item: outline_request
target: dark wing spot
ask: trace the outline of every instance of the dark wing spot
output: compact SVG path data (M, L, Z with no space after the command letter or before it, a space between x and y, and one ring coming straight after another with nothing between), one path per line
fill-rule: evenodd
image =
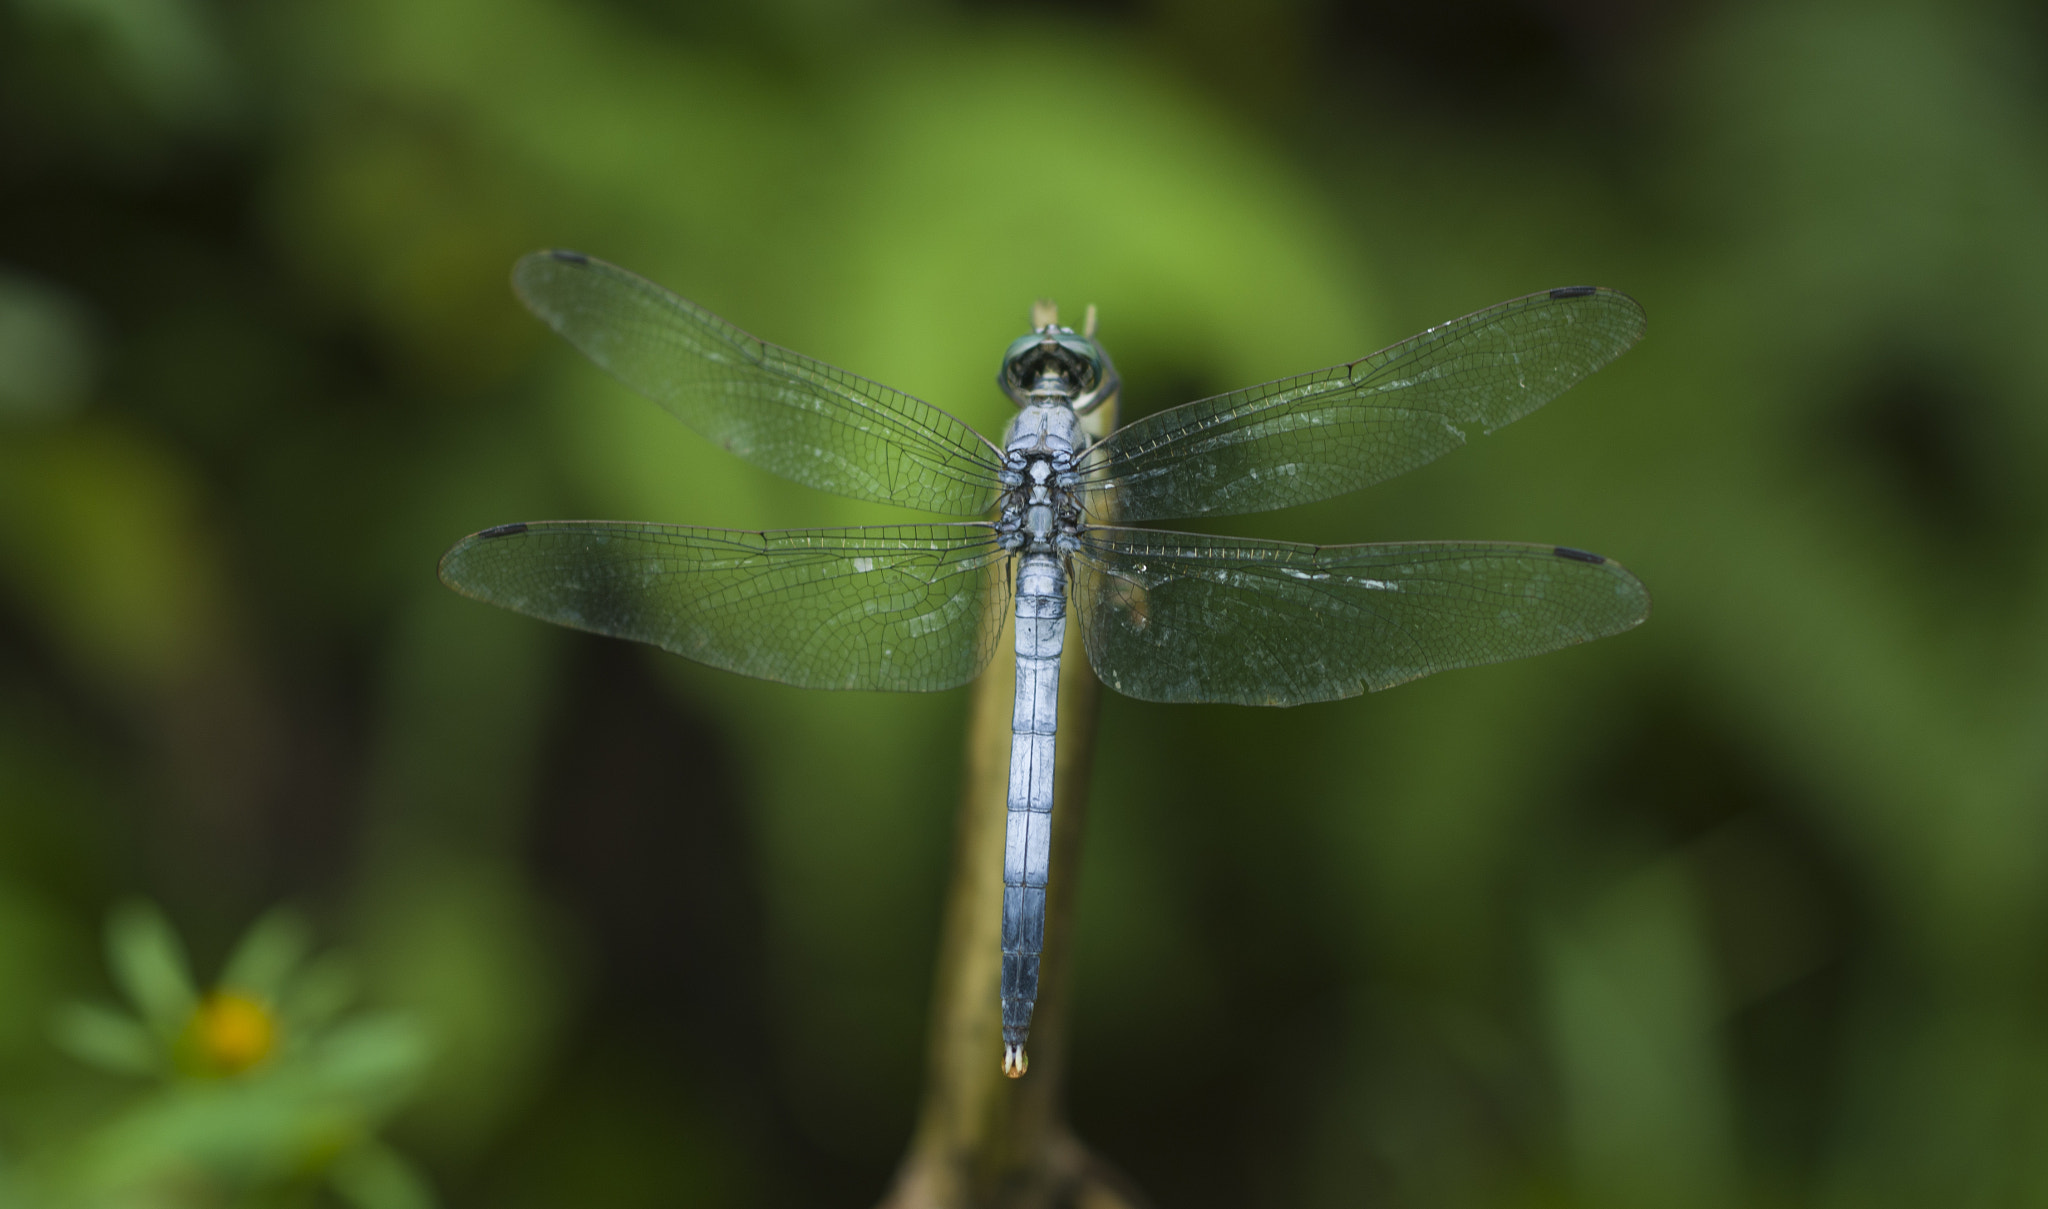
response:
M1597 287L1589 286L1573 286L1553 289L1549 291L1549 297L1554 300L1591 296L1597 292Z
M550 255L557 260L580 265L588 263L589 259L585 254L570 250L555 249L550 251Z
M525 532L529 526L525 522L500 525L482 530L476 536L481 539L490 539L514 535Z
M1604 564L1607 560L1601 555L1573 548L1559 546L1554 549L1554 554L1559 557L1594 564Z

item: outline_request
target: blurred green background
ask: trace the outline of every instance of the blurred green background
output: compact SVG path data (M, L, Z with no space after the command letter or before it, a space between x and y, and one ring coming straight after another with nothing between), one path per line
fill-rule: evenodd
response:
M86 1067L52 1041L61 1005L116 996L99 937L112 905L139 894L161 905L206 983L264 911L284 903L351 960L367 1003L415 1027L433 1056L384 1136L451 1206L864 1205L881 1194L913 1122L967 692L903 698L790 691L490 610L439 586L435 560L462 533L514 519L608 517L764 528L899 519L752 471L609 381L519 309L505 282L517 254L567 245L625 264L765 337L935 401L994 434L1009 410L990 378L1034 297L1099 305L1130 415L1357 356L1434 323L1536 288L1593 282L1633 292L1651 316L1643 344L1546 410L1394 485L1234 527L1304 541L1490 538L1568 543L1619 557L1657 597L1647 627L1598 645L1293 712L1107 702L1081 887L1071 1104L1077 1129L1164 1206L2003 1206L2048 1204L2048 314L2048 20L2030 3L1817 0L1634 7L1609 0L1048 4L784 0L726 10L655 0L0 0L0 1201L52 1195L150 1084ZM316 1153L287 1178L226 1184L202 1165L128 1190L123 1205L327 1202Z

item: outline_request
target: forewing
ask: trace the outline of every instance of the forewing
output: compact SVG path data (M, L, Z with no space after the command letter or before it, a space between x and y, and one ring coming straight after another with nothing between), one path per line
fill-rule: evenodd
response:
M1617 563L1567 548L1501 543L1420 543L1320 546L1132 529L1085 529L1072 563L1077 611L1090 660L1104 684L1131 696L1153 701L1295 706L1384 689L1431 673L1533 655L1631 629L1647 616L1650 598L1641 583Z
M650 644L724 670L808 688L928 692L972 680L993 653L1007 601L1001 551L986 524L958 524L753 532L624 522L546 522L501 526L466 537L443 556L441 580L464 595L561 625Z
M1001 453L964 422L919 399L756 338L705 310L630 272L578 253L557 251L532 253L518 261L513 278L517 294L533 312L600 366L729 451L779 476L832 493L950 515L980 515L989 511L997 495Z
M1490 432L1524 416L1623 353L1646 328L1642 308L1625 294L1605 288L1571 287L1515 299L1436 327L1358 361L1201 400L1146 417L1109 435L1088 460L1076 487L1089 516L1117 521L1248 513L1308 503L1365 487L1430 462L1464 443L1469 425Z

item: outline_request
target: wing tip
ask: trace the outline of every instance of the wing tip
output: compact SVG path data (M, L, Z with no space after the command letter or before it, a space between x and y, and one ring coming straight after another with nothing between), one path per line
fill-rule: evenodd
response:
M475 539L469 537L459 541L442 555L437 564L436 570L437 578L444 586L465 596L473 595L460 578L460 560Z
M1620 305L1634 315L1634 329L1628 341L1630 345L1641 338L1647 328L1647 315L1640 302L1626 292L1609 287L1586 285L1574 285L1550 289L1541 295L1551 301L1565 301L1596 298Z
M1605 556L1572 547L1553 546L1551 552L1554 557L1604 568L1620 581L1616 591L1632 590L1641 600L1641 609L1626 623L1613 630L1603 632L1602 636L1626 631L1640 625L1648 618L1651 607L1651 596L1647 588L1634 574L1621 564Z
M519 257L514 266L515 275L532 267L550 262L556 262L576 266L586 266L597 262L587 254L570 249L554 248L546 248L529 252Z
M493 539L512 536L526 532L529 528L528 522L515 522L486 528L463 538L445 552L437 564L437 578L446 586L466 596L483 600L483 595L473 586L466 583L462 574L461 561L476 545Z
M514 264L511 275L515 292L532 307L527 288L535 273L547 271L550 266L558 264L583 268L602 263L584 253L568 249L550 248L530 252L520 257Z

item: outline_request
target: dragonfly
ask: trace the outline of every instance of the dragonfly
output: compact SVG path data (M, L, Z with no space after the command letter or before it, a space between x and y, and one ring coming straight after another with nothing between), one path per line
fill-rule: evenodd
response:
M942 523L751 531L618 521L537 521L495 525L460 540L440 561L440 579L471 598L565 626L651 645L724 670L814 690L941 691L972 681L990 661L1014 607L1015 690L1006 813L1000 987L1004 1073L1023 1075L1045 930L1061 651L1071 608L1090 665L1108 687L1143 701L1289 707L1350 697L1443 671L1529 656L1629 630L1648 616L1646 588L1617 562L1573 547L1472 541L1313 545L1133 527L1132 522L1254 513L1335 497L1411 470L1531 412L1630 348L1646 328L1642 307L1617 290L1576 285L1529 294L1431 328L1359 360L1179 405L1092 438L1083 419L1118 395L1122 380L1095 332L1040 322L1003 352L996 383L1017 409L999 444L928 402L762 340L643 278L583 253L536 251L517 262L512 284L531 311L603 369L738 457L809 488L961 519Z

